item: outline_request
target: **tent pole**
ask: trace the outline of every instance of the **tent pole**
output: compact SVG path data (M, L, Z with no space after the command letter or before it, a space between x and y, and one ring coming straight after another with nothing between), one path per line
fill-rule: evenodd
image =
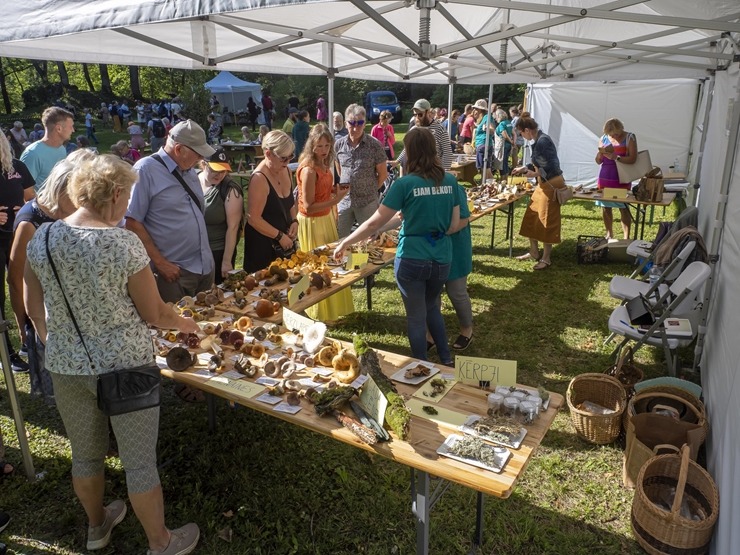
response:
M452 114L453 106L454 85L456 81L456 77L452 77L449 79L448 90L447 119L448 123L447 130L448 136L452 141L452 126L450 120Z
M693 187L694 191L689 191L691 205L698 206L700 193L698 179L701 173L707 136L706 130L709 128L709 120L714 96L715 78L713 74L708 81L704 81L702 85L702 97L706 99L701 133L702 134L699 146L699 151L696 158L696 162L693 173L695 183ZM697 125L699 123L695 121L692 136ZM689 166L687 167L687 179L688 175Z
M712 237L708 251L710 264L712 271L705 287L703 302L701 310L701 317L697 337L697 342L694 353L694 359L692 370L696 371L699 367L702 356L709 307L715 280L717 276L715 270L719 261L719 249L721 245L721 238L726 219L726 213L728 197L734 170L735 158L738 146L740 131L740 93L738 92L732 104L732 112L728 126L728 138L722 177L720 185L719 200L716 211L716 216L712 230ZM740 78L735 90L740 92Z
M334 66L334 43L328 43L327 62L327 124L333 136L335 132L333 128L334 96L334 84L336 68Z

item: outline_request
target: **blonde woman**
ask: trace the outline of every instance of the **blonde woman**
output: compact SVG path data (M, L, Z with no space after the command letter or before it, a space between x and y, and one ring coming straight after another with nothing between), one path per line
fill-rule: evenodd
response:
M342 187L335 189L332 169L334 160L332 134L325 124L317 124L311 131L299 160L299 167L296 174L298 186L298 238L302 249L306 251L338 240L338 234L334 207L348 194L350 188ZM315 306L306 310L307 316L320 321L333 321L354 311L351 290L343 289Z
M292 177L288 166L294 155L295 145L291 137L279 129L266 134L262 144L264 158L253 172L250 181L248 191L248 212L244 239L244 269L249 272L265 268L280 255L290 253L297 238L298 228L297 212L292 191Z
M56 403L70 441L72 453L72 479L75 492L88 518L87 550L102 549L110 543L112 530L126 516L126 504L120 498L105 506L105 458L108 447L108 424L109 420L117 439L119 454L125 472L129 500L147 536L150 555L191 553L200 538L198 526L192 523L171 532L165 525L163 495L157 468L156 446L159 426L159 406L109 417L97 408L96 374L151 363L154 357L148 324L194 334L201 329L192 319L179 317L160 297L144 246L136 234L117 226L126 213L132 187L138 176L128 164L112 155L101 155L84 162L71 176L68 194L77 209L64 220L42 226L30 241L24 280L26 309L48 351L47 365L54 384ZM50 258L58 271L59 283L52 270ZM72 322L71 311L79 327L79 336Z

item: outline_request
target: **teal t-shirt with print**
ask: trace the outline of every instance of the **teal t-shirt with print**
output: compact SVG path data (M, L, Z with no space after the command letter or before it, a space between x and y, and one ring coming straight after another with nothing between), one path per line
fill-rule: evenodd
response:
M506 130L510 138L514 137L513 136L513 129L510 120L506 119L501 121L497 126L495 132L499 137L502 137L503 131Z
M472 241L470 225L469 222L465 227L450 236L452 243L452 258L448 282L466 276L472 272ZM471 217L467 202L467 196L465 188L458 184L456 190L460 207L460 220Z
M475 146L476 148L485 144L486 134L486 126L488 123L488 115L484 115L481 120L476 126L475 139Z
M460 204L459 197L456 191L457 181L453 175L447 174L437 187L433 181L412 174L401 178L394 183L383 200L383 204L391 209L403 212L403 221L399 234L399 240L396 257L423 260L432 260L445 264L450 263L452 258L452 239L445 234L450 225L453 208Z

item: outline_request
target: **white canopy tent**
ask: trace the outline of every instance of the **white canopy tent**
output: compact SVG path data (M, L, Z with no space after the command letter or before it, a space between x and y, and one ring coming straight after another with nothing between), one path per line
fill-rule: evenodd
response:
M712 549L715 554L733 553L740 540L737 503L740 498L740 434L732 423L740 420L740 383L737 379L740 348L736 335L740 318L740 292L735 284L740 268L740 172L738 138L740 123L740 7L737 0L614 0L532 0L528 1L488 0L415 1L315 0L148 0L127 3L120 0L41 0L15 4L5 10L4 24L0 30L0 56L72 61L289 74L327 75L330 102L333 106L333 80L336 76L378 80L447 84L548 83L536 94L533 106L548 132L558 117L567 123L562 129L595 134L612 109L639 134L641 146L660 151L660 158L687 160L690 147L690 180L701 184L700 220L702 231L717 262L708 290L711 297L701 369L711 427L708 443L709 467L720 488L721 509ZM565 118L557 102L567 94L586 94L587 89L603 90L600 108L579 118ZM637 101L651 103L673 90L675 94L645 113L645 121L633 122L631 106L614 94L622 85L641 95ZM594 154L584 140L566 174L583 175ZM679 109L664 105L676 102Z
M222 71L215 77L204 84L205 88L215 95L223 108L227 108L232 112L245 111L250 96L257 105L261 107L261 97L262 99L261 86L257 83L253 83L242 80L227 71ZM260 113L260 123L265 122Z

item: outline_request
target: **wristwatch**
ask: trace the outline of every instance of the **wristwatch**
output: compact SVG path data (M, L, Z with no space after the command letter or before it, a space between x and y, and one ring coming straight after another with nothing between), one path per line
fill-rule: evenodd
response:
M282 238L284 234L283 233L282 231L278 231L277 235L275 236L274 240L279 242Z

